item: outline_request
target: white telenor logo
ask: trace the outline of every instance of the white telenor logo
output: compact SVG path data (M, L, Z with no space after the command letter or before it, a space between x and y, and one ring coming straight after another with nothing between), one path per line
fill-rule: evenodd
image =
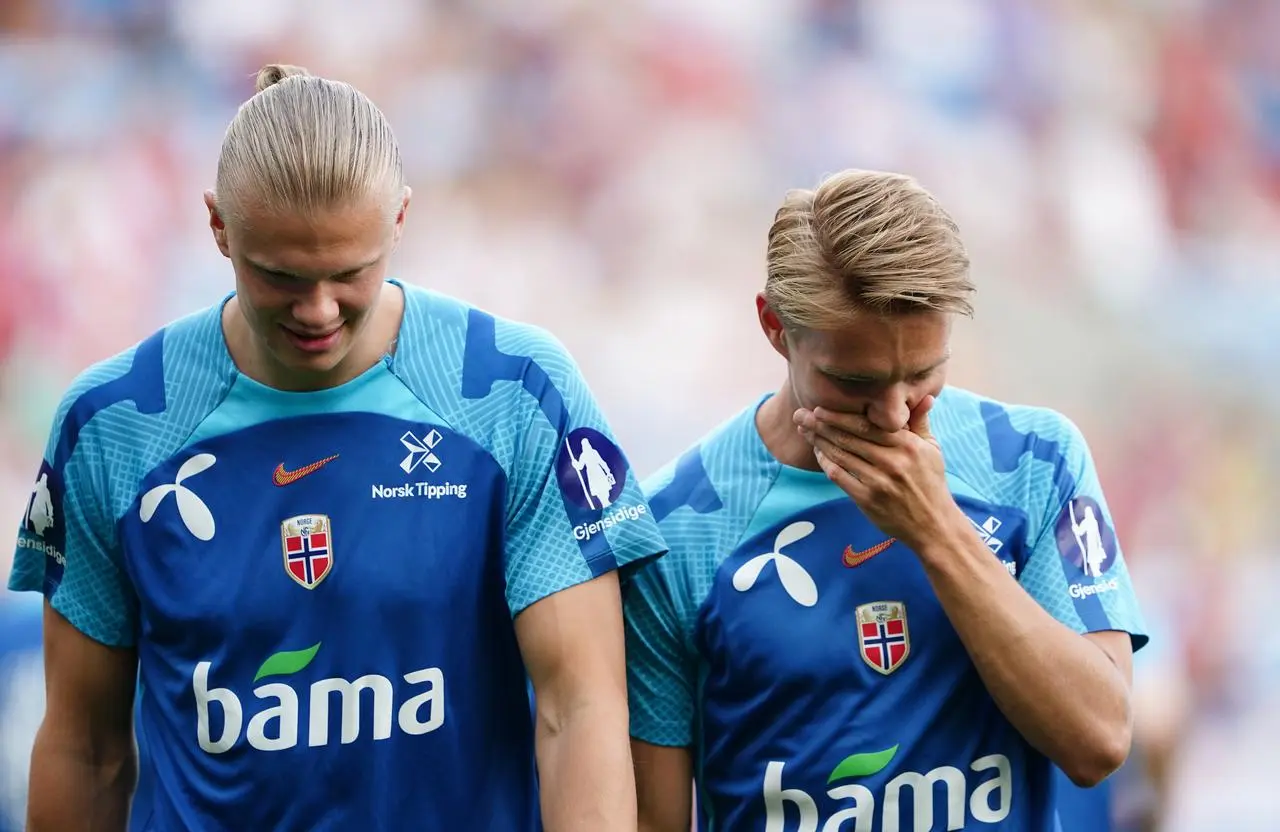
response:
M399 440L409 453L399 465L406 474L411 473L420 466L425 467L428 471L433 473L441 467L442 462L433 452L434 447L441 441L442 436L437 430L433 429L422 439L418 439L411 431L406 431Z
M1082 555L1083 572L1088 576L1097 577L1102 575L1107 554L1103 545L1100 524L1091 505L1084 505L1083 517L1077 521L1076 512L1076 501L1072 500L1069 505L1070 517L1073 533Z
M776 535L773 551L753 557L736 570L732 579L733 587L740 592L745 592L752 588L767 564L773 562L784 590L797 603L806 607L815 606L818 597L816 584L807 571L795 560L781 552L783 548L809 536L816 528L810 521L797 521L786 526Z
M51 493L48 484L48 473L42 473L35 486L27 519L32 529L41 537L54 523L55 519Z
M177 473L174 483L156 486L144 494L140 503L140 518L145 523L149 522L164 499L172 492L175 496L179 515L188 531L199 540L210 541L215 535L215 521L206 504L193 492L181 483L187 479L208 469L216 463L216 456L203 452L192 457L181 465Z

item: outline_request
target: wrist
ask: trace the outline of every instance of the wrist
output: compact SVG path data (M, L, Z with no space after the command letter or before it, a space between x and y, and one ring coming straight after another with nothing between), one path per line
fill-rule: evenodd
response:
M932 530L921 536L921 540L908 543L926 567L939 563L951 562L971 549L973 543L978 542L978 538L969 519L959 507L953 504Z

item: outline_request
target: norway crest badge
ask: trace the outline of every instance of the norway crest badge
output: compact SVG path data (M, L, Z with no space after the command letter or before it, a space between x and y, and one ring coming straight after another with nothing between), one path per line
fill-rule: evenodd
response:
M291 517L281 522L281 537L285 571L297 583L307 589L312 589L330 573L333 562L333 547L331 523L327 515L309 514Z
M905 603L897 601L879 601L861 605L856 608L859 647L862 658L872 669L884 675L889 675L904 663L910 652L910 643Z

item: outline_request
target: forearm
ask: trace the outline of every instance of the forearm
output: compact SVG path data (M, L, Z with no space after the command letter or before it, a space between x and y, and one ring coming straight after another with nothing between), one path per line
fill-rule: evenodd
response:
M958 513L952 530L917 549L934 590L991 695L1006 717L1032 745L1060 766L1072 779L1085 785L1107 777L1127 754L1131 732L1131 713L1126 681L1120 670L1102 649L1054 619L1024 590L969 528L967 519Z
M633 739L631 747L634 764L638 802L638 832L688 832L696 826L693 822L693 781L691 752L688 748L656 745Z
M127 826L130 804L136 782L137 760L131 740L110 751L96 754L90 749L78 748L59 740L42 727L38 733L33 751L28 804L28 832L123 832Z
M626 703L597 702L580 705L561 714L538 712L537 751L543 820L547 832L608 832L637 829L636 793L629 742Z

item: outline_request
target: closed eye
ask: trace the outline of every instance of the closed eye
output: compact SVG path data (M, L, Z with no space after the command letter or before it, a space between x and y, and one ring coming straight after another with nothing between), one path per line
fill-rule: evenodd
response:
M275 270L254 266L255 271L256 271L274 284L284 287L296 286L304 282L304 279L298 276Z
M827 378L834 384L845 391L852 392L864 392L874 388L881 383L872 379L844 377L827 374Z
M307 278L277 271L263 271L273 282L277 282L283 285L300 285L315 282ZM340 283L348 283L358 280L368 267L363 267L330 276L327 280Z

